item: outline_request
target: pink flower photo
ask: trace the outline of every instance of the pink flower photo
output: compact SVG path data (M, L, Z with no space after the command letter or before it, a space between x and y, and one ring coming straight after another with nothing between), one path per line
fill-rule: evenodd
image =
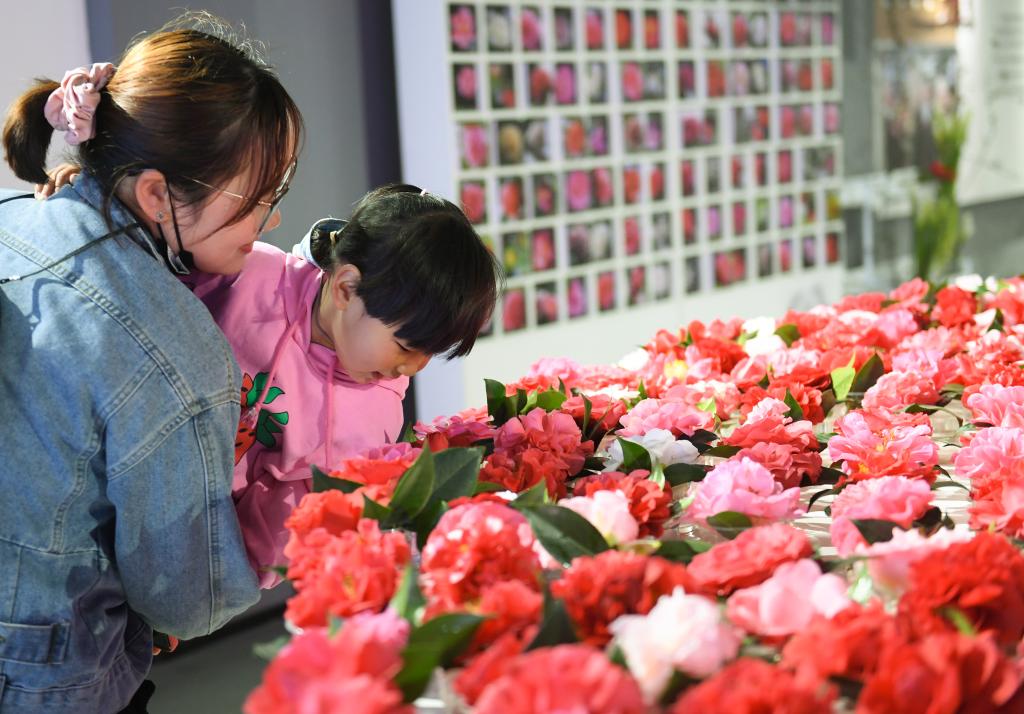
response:
M473 5L451 5L449 19L450 38L452 50L456 52L467 52L476 50L477 40L476 21L475 10Z
M453 69L453 80L455 103L456 109L474 109L478 108L477 90L478 86L476 66L471 64L454 64Z
M603 312L615 309L616 303L616 297L615 274L611 271L606 271L597 274L598 302L598 309Z
M476 224L485 223L487 219L486 187L483 181L463 181L460 185L460 204L470 222Z
M537 284L535 292L535 297L537 320L538 325L549 324L558 321L558 301L555 283L551 282Z
M578 277L568 279L567 284L567 299L568 315L570 319L574 319L584 316L588 313L588 305L586 279L583 275Z
M466 123L460 125L460 144L461 148L460 155L463 168L480 168L489 165L489 145L487 131L484 125L477 123Z
M538 7L524 6L520 12L520 26L522 45L523 51L539 51L543 49L543 44L544 28L541 19L540 9Z
M522 329L526 327L525 293L523 289L518 289L510 290L505 293L503 300L502 318L503 330L506 332L514 332Z

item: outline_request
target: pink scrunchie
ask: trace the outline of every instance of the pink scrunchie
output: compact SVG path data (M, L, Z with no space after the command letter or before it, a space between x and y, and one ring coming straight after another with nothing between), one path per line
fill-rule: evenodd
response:
M70 145L77 145L93 138L95 134L94 119L95 111L100 101L100 92L106 85L115 72L115 66L110 63L94 63L91 67L83 66L66 72L59 88L55 89L48 98L44 108L44 114L47 120L54 129L67 132L66 143Z

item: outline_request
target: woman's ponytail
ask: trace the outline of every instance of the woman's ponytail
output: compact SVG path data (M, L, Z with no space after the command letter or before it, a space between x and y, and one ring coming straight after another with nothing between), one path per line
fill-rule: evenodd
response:
M46 156L54 130L44 115L44 107L51 93L60 86L57 82L45 79L37 79L36 84L13 103L8 111L3 130L3 141L5 160L18 178L33 183L45 183L48 179L46 171Z

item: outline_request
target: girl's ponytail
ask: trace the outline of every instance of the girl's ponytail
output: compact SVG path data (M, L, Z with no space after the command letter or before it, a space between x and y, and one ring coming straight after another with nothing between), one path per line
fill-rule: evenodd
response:
M57 82L45 79L37 79L35 85L14 102L8 111L3 130L3 141L5 160L18 178L33 183L45 183L48 179L46 171L46 156L52 136L53 128L44 115L44 107L51 93L60 86Z

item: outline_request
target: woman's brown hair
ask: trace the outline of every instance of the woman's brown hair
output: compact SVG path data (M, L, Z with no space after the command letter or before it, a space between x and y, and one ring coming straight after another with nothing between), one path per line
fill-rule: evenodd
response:
M109 199L122 179L149 168L161 171L174 195L192 205L204 201L215 187L224 185L246 168L251 169L246 195L232 221L241 220L280 186L302 141L303 123L297 106L250 41L240 41L225 23L205 13L189 13L160 30L136 40L124 53L102 95L95 116L96 136L78 147L78 163L104 185ZM3 130L4 157L18 178L38 184L47 181L45 159L53 130L42 114L46 99L59 84L41 78L9 110Z

